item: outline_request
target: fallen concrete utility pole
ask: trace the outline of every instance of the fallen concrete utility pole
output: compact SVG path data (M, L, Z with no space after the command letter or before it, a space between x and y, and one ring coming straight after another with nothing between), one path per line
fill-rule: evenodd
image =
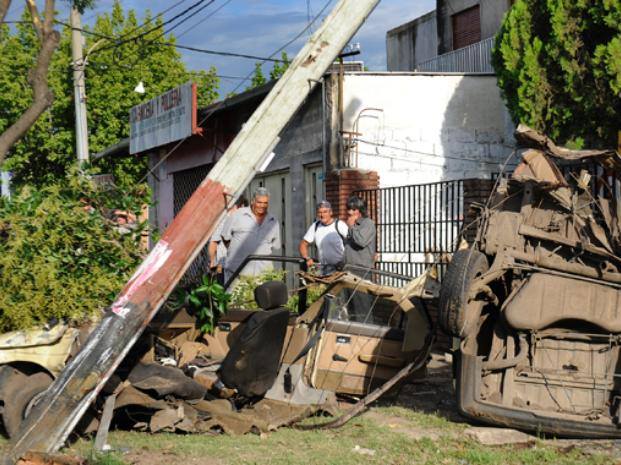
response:
M192 196L124 288L83 347L33 409L25 421L19 436L10 445L4 463L13 464L28 451L52 453L60 448L106 382L161 306L206 242L226 210L226 206L237 198L269 156L281 132L316 84L380 0L341 0L299 53L288 69L245 125L207 177Z

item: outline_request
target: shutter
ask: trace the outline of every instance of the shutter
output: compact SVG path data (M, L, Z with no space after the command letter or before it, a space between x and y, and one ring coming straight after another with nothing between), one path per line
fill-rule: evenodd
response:
M453 51L481 41L480 14L479 4L473 7L452 15L453 39Z

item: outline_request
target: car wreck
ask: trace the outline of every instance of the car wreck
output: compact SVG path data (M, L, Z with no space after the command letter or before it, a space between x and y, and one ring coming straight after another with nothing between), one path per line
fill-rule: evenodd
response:
M366 280L348 271L320 277L301 270L297 288L290 292L283 281L269 281L255 288L255 299L259 309L233 308L220 318L212 333L203 333L198 326L196 316L183 307L161 311L102 390L78 432L94 431L98 425L92 418L102 418L101 431L109 426L153 432L210 433L244 434L250 432L265 432L296 423L319 412L334 416L339 414L339 400L372 399L366 395L391 380L395 383L406 378L423 375L433 339L433 328L426 303L437 295L438 285L429 272L413 280L397 275L370 270L356 271L370 278ZM6 431L12 438L19 434L20 424L76 350L71 348L79 343L79 331L64 324L40 330L5 335L0 386L0 397L5 407L2 414ZM321 296L307 308L305 295L307 286L323 286ZM256 259L300 263L298 258L250 256L249 260ZM297 295L296 312L284 307L292 293Z
M621 437L619 425L621 402L621 360L618 353L621 336L621 207L617 182L621 159L614 150L571 150L557 146L546 137L520 125L515 137L526 149L519 164L509 178L500 177L487 205L482 206L476 238L471 247L455 253L444 278L439 305L441 327L460 341L455 360L456 394L460 412L469 418L494 424L570 437Z
M222 432L236 434L271 431L281 426L293 424L320 411L335 416L338 412L337 398L360 399L396 376L403 369L400 379L423 374L433 339L432 323L424 303L435 296L436 282L426 274L398 288L364 279L348 272L341 272L324 277L302 272L304 285L325 285L322 295L306 309L302 307L295 313L284 307L288 299L287 285L280 281L268 281L255 289L255 298L260 310L232 309L222 316L212 334L201 334L196 328L196 320L183 309L158 316L132 354L103 389L104 395L114 395L114 423L126 427L153 432ZM374 274L380 281L398 277Z

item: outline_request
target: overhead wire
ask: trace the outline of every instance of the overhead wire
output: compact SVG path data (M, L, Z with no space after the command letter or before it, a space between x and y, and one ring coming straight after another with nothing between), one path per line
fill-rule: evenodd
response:
M122 45L129 42L135 42L149 34L154 31L174 21L183 16L206 1L207 0L198 0L189 7L182 11L171 18L144 31L135 36L131 37L127 37L126 33L125 38L111 45L93 51L93 53L100 53L106 50L117 48ZM148 24L149 22L145 23Z
M180 19L178 23L170 26L169 28L165 30L149 42L147 42L147 45L164 36L168 34L181 25L214 3L217 0L208 0L206 4L202 6L196 11L190 15L184 18Z
M150 45L172 47L184 50L213 55L222 56L241 58L262 61L281 62L284 60L256 55L231 52L221 51L190 46L175 43L165 42L154 42L149 44ZM88 29L74 27L63 21L55 20L56 23L91 36L109 40L116 40L114 37L92 31ZM27 21L23 23L31 23Z
M285 49L291 44L297 40L317 21L333 0L327 0L327 1L319 12L297 35L280 47L268 57L272 58ZM140 179L138 183L139 184L145 181L150 174L155 176L154 171L172 155L188 137L180 140L163 156L158 161L153 167L148 170L147 174ZM211 109L197 124L197 126L201 126L209 117L224 105L224 100L222 100ZM240 88L244 81L242 81L230 92L235 93ZM249 79L254 73L254 69L247 75L245 80Z
M232 0L227 0L224 2L213 11L209 13L197 22L190 26L186 29L180 33L176 34L176 38L182 37L184 35L199 25L205 20L210 18L217 13L223 8L229 4Z

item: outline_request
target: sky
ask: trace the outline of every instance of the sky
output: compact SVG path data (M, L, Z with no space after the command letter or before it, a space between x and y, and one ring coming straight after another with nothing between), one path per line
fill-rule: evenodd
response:
M332 9L337 0L215 0L203 10L174 30L178 36L178 44L213 50L249 54L259 56L269 56L298 34L308 23L329 2L323 17ZM353 59L360 60L372 71L386 71L385 35L387 31L434 9L436 0L382 0L351 42L361 44L361 54ZM220 95L225 95L233 90L242 91L248 86L248 81L243 82L238 78L247 77L254 70L255 60L216 56L180 50L188 69L207 69L211 66L215 66L219 75L227 77L221 78ZM140 19L144 10L148 7L154 15L180 3L162 16L165 21L194 4L198 0L121 0L124 10L135 9ZM113 0L95 0L95 8L84 12L83 23L92 23L97 14L111 11ZM291 59L300 49L309 35L305 34L285 49ZM7 19L17 19L23 8L23 1L13 0ZM68 21L67 0L56 0L60 19ZM266 64L262 69L267 77L271 64ZM319 21L312 27L315 31ZM204 4L208 4L211 0L205 0Z

